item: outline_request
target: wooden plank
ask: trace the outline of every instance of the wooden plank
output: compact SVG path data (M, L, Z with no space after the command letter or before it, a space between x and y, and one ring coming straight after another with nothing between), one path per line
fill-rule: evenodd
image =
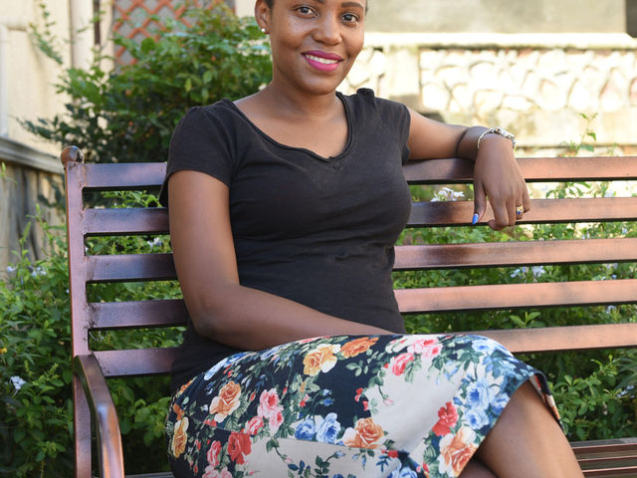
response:
M117 377L147 375L165 374L169 372L173 362L177 355L178 348L150 348L146 349L135 349L93 352L99 363L105 377Z
M602 239L510 242L428 245L396 246L395 251L395 270L424 270L454 268L508 266L523 266L582 263L609 263L637 261L637 238L617 238L615 239Z
M532 209L516 224L585 222L632 221L637 220L637 198L588 198L566 199L540 199L532 200ZM456 201L454 202L421 202L413 204L407 227L424 227L464 225L470 225L474 209L473 201ZM494 216L489 206L486 214L480 224L484 224Z
M397 289L395 293L401 313L441 312L467 310L512 309L563 306L618 304L637 303L637 279L624 279L622 280L558 282L548 283L509 284L486 285L408 289Z
M164 208L121 208L116 209L88 209L84 211L84 225L83 230L85 235L89 236L108 235L133 235L150 233L165 234L169 232L167 210Z
M171 299L169 300L155 300L128 302L116 302L94 303L89 304L89 330L106 329L116 329L150 327L163 327L185 325L188 315L183 299Z
M637 437L630 437L626 438L620 438L604 440L599 440L572 442L571 445L575 453L578 457L588 455L615 453L625 454L632 454L637 456Z
M591 470L585 470L583 471L585 478L611 478L628 477L635 478L637 475L637 466L632 466L628 467L623 467L619 468L605 467L599 469Z
M513 353L532 353L622 347L632 347L637 346L637 323L630 324L610 324L535 328L477 331L470 334L487 336L502 344Z
M147 280L171 280L176 279L176 273L172 254L167 253L165 254L141 254L119 255L101 255L89 256L85 258L85 265L87 272L87 281L96 283L103 282L113 282Z
M151 163L145 163L83 164L84 174L83 187L88 189L109 190L144 189L150 187L156 187L162 184L165 174L166 166L166 162L155 162Z
M595 180L600 181L637 179L637 156L622 156L624 157L556 158L518 158L518 162L525 178L530 182L546 182ZM403 169L406 179L413 184L443 184L468 183L472 181L473 167L471 161L458 159L438 159L423 161L410 161Z

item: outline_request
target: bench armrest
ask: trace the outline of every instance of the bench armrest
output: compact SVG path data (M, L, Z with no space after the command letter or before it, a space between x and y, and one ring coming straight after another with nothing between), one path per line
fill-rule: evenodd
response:
M97 446L101 477L118 478L124 478L124 465L121 435L117 413L100 366L95 356L91 355L78 355L73 358L73 371L79 378L91 411L92 419L97 439Z

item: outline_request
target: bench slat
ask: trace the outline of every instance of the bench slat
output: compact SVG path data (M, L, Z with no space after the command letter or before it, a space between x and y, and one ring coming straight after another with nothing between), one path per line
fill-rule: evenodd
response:
M160 234L165 234L169 232L167 210L164 208L132 208L122 209L86 209L84 212L84 234L89 236L106 235L132 235L149 233Z
M604 181L609 180L628 180L637 178L637 162L634 155L622 157L587 157L565 158L518 158L518 163L527 181L534 182L545 182L592 180ZM413 161L402 167L406 178L411 184L436 184L471 183L473 166L469 161L457 159L440 159L442 160Z
M156 187L162 184L165 174L166 166L166 162L157 162L153 163L145 163L85 164L84 167L85 174L83 180L83 188L105 190L124 190L128 189Z
M580 198L576 199L540 199L532 200L532 208L518 224L579 222L632 221L637 220L637 198ZM474 206L472 201L451 201L449 202L426 202L414 203L408 223L408 227L427 227L459 225L469 225L473 215ZM483 218L482 223L493 217L489 207L487 213Z
M622 279L624 280L566 282L486 285L408 289L394 290L400 309L403 313L455 311L464 310L511 309L556 306L595 305L637 303L637 279Z
M108 351L99 351L93 352L99 363L105 377L118 377L144 375L164 374L169 372L172 364L177 356L178 348L149 348L145 349L135 349Z
M513 353L525 353L546 352L619 347L632 347L637 345L637 323L630 324L613 324L518 329L494 330L470 332L471 334L487 336L503 344Z
M107 282L126 281L149 280L171 280L176 279L176 274L172 254L164 254L106 255L99 255L86 257L87 279L88 282Z
M633 477L637 476L637 466L629 466L631 467L613 468L604 468L593 470L585 470L583 471L585 478L602 478Z
M431 245L396 246L395 270L422 270L470 267L517 266L527 266L545 264L593 263L637 261L637 238L619 238L613 239L564 240L552 241L513 242Z
M184 301L180 299L173 299L169 300L155 300L132 302L118 302L90 303L89 308L89 330L106 329L115 329L149 327L163 327L185 325L188 315Z

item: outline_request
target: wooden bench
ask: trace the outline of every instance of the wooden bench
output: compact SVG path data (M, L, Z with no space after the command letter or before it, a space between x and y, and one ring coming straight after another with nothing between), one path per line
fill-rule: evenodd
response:
M82 164L78 148L67 148L63 154L66 176L74 384L76 477L91 477L91 426L95 432L101 477L124 477L122 446L117 414L105 378L167 373L175 356L175 349L91 351L88 336L90 331L124 328L164 327L185 324L185 306L180 300L132 302L92 303L87 301L87 284L120 281L142 281L175 279L171 254L120 255L108 256L85 254L85 239L92 236L113 235L165 234L168 230L167 212L162 208L130 209L109 209L87 208L82 199L86 191L145 189L159 186L164 178L165 163L107 164ZM637 262L637 237L582 240L398 246L396 250L396 270L418 270L508 266L526 267L553 264ZM401 311L405 313L637 303L637 279L551 283L526 283L395 290ZM503 343L515 353L630 347L637 347L637 324L633 316L623 323L508 330L489 330L482 333ZM637 179L637 157L561 158L521 158L519 162L529 182L600 180L607 181ZM637 197L626 198L604 197L569 199L533 199L533 210L524 215L520 224L621 221L637 221ZM587 477L637 476L637 438L572 444ZM411 163L404 168L406 177L411 184L470 183L471 164L461 160L449 159ZM471 201L415 203L408 227L437 226L467 226L474 205Z

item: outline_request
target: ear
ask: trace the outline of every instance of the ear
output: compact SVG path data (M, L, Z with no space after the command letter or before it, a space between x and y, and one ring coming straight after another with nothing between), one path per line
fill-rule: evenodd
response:
M257 0L255 6L255 18L260 28L265 30L269 32L270 28L270 21L271 11L267 4L264 0Z

